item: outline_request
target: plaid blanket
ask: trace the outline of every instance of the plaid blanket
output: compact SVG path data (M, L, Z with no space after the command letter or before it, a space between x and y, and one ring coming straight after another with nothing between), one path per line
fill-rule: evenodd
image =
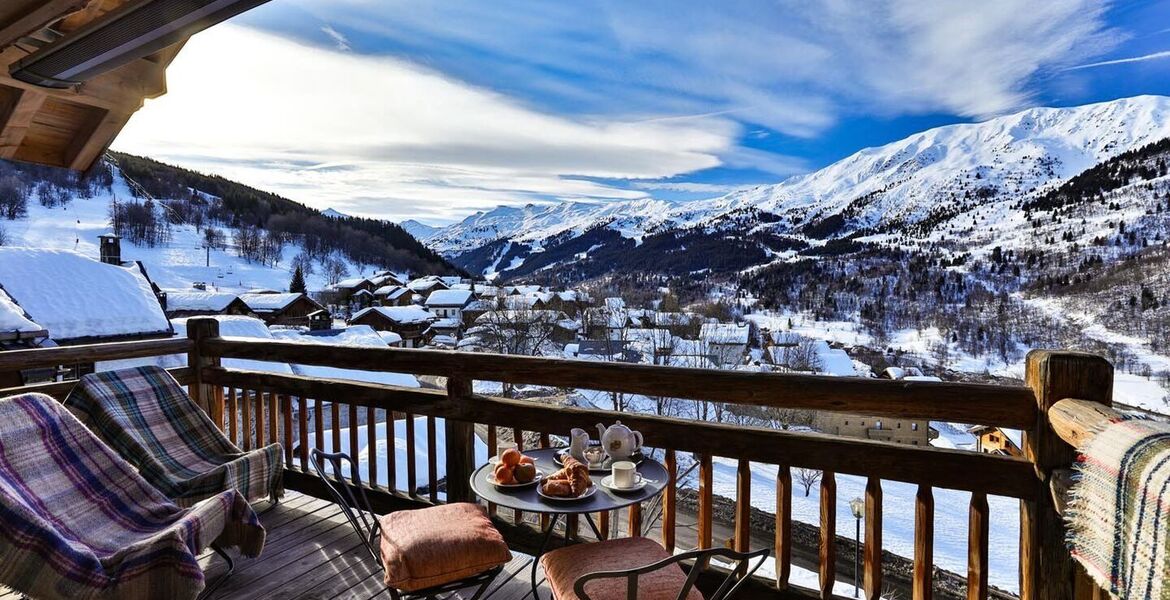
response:
M1156 600L1170 600L1170 424L1151 421L1125 420L1107 425L1081 449L1077 467L1081 479L1073 488L1067 516L1069 531L1069 546L1074 557L1102 588L1121 598Z
M238 546L245 555L259 555L266 534L250 507L236 491L227 491L185 510L174 505L52 398L37 393L0 399L0 583L35 598L195 598L204 587L204 577L196 556L207 545Z
M65 400L65 405L125 459L136 467L147 481L181 506L187 506L230 489L238 490L249 502L282 495L282 446L275 444L245 453L233 444L215 425L166 370L155 365L85 375Z

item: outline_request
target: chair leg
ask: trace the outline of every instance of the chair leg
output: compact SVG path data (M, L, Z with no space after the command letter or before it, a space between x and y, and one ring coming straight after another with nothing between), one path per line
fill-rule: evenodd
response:
M215 580L212 584L206 586L202 593L197 597L197 600L205 600L211 596L234 572L234 562L230 556L223 549L217 545L213 544L211 548L216 554L223 558L226 563L228 568L226 572Z

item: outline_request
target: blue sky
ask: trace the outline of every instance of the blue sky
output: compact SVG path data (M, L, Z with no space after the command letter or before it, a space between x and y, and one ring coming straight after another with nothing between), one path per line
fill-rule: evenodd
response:
M654 197L678 200L717 196L739 187L769 183L823 166L865 147L880 145L930 127L993 117L1033 106L1070 106L1141 94L1170 94L1170 0L1133 2L998 0L888 0L668 2L587 2L336 0L276 0L193 39L170 69L168 96L147 103L114 147L229 176L322 208L331 206L352 214L443 223L495 205L566 200L596 202Z

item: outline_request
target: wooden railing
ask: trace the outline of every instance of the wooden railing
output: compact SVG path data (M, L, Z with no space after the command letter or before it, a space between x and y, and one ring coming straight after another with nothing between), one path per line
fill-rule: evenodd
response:
M966 597L988 598L989 494L1020 499L1020 597L1030 599L1072 598L1094 593L1077 573L1063 543L1064 530L1058 513L1059 481L1073 460L1065 431L1052 429L1070 398L1108 405L1112 386L1112 367L1100 357L1068 352L1034 352L1028 356L1027 388L939 382L912 382L704 370L430 350L350 348L220 337L214 319L191 319L186 340L139 342L0 353L0 371L67 363L186 353L188 368L173 370L196 400L236 443L246 448L282 442L289 486L318 495L322 490L306 465L309 448L373 447L379 438L393 441L399 422L405 430L407 464L397 464L392 446L381 459L374 452L361 474L377 505L389 508L440 501L439 450L445 455L445 500L474 501L468 478L474 467L475 424L485 426L486 445L493 449L500 431L510 431L519 442L546 447L571 428L619 419L644 434L648 446L658 449L671 477L661 504L660 539L669 550L679 545L677 485L681 458L692 454L697 471L697 546L722 544L714 535L713 457L735 460L737 465L731 545L745 550L751 542L751 463L776 464L775 579L771 585L793 597L808 597L789 585L793 558L792 469L822 470L818 589L811 595L829 599L837 576L836 493L837 473L865 477L864 597L878 599L883 592L882 481L916 484L912 598L934 597L934 489L970 491ZM771 407L837 411L909 419L927 419L1025 429L1027 459L631 413L551 405L475 394L471 383L476 379ZM446 377L446 389L424 389L224 368L224 358L243 359ZM625 522L628 534L645 534L644 514L637 507L621 515L598 514L605 536L611 523ZM67 382L0 391L48 391L60 396ZM415 461L417 443L425 445L427 460L422 469ZM577 524L570 520L564 536L577 537ZM442 419L444 446L438 448L438 419ZM511 515L515 523L524 523L524 515Z

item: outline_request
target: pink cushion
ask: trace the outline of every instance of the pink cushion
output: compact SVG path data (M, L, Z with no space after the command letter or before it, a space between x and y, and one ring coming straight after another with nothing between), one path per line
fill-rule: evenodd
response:
M574 590L575 581L583 575L597 572L626 570L649 565L668 558L670 554L655 541L642 537L609 540L602 542L578 544L554 550L543 555L540 561L555 600L580 600ZM638 577L638 600L675 600L685 584L687 576L677 563ZM592 600L619 600L627 598L627 579L622 577L596 579L585 586L585 591ZM701 593L693 586L686 596L687 600L703 600Z
M512 558L508 547L480 506L468 503L455 503L414 510L398 511L381 517L381 553L385 569L384 578L386 586L405 591L416 591L467 578L508 562Z

